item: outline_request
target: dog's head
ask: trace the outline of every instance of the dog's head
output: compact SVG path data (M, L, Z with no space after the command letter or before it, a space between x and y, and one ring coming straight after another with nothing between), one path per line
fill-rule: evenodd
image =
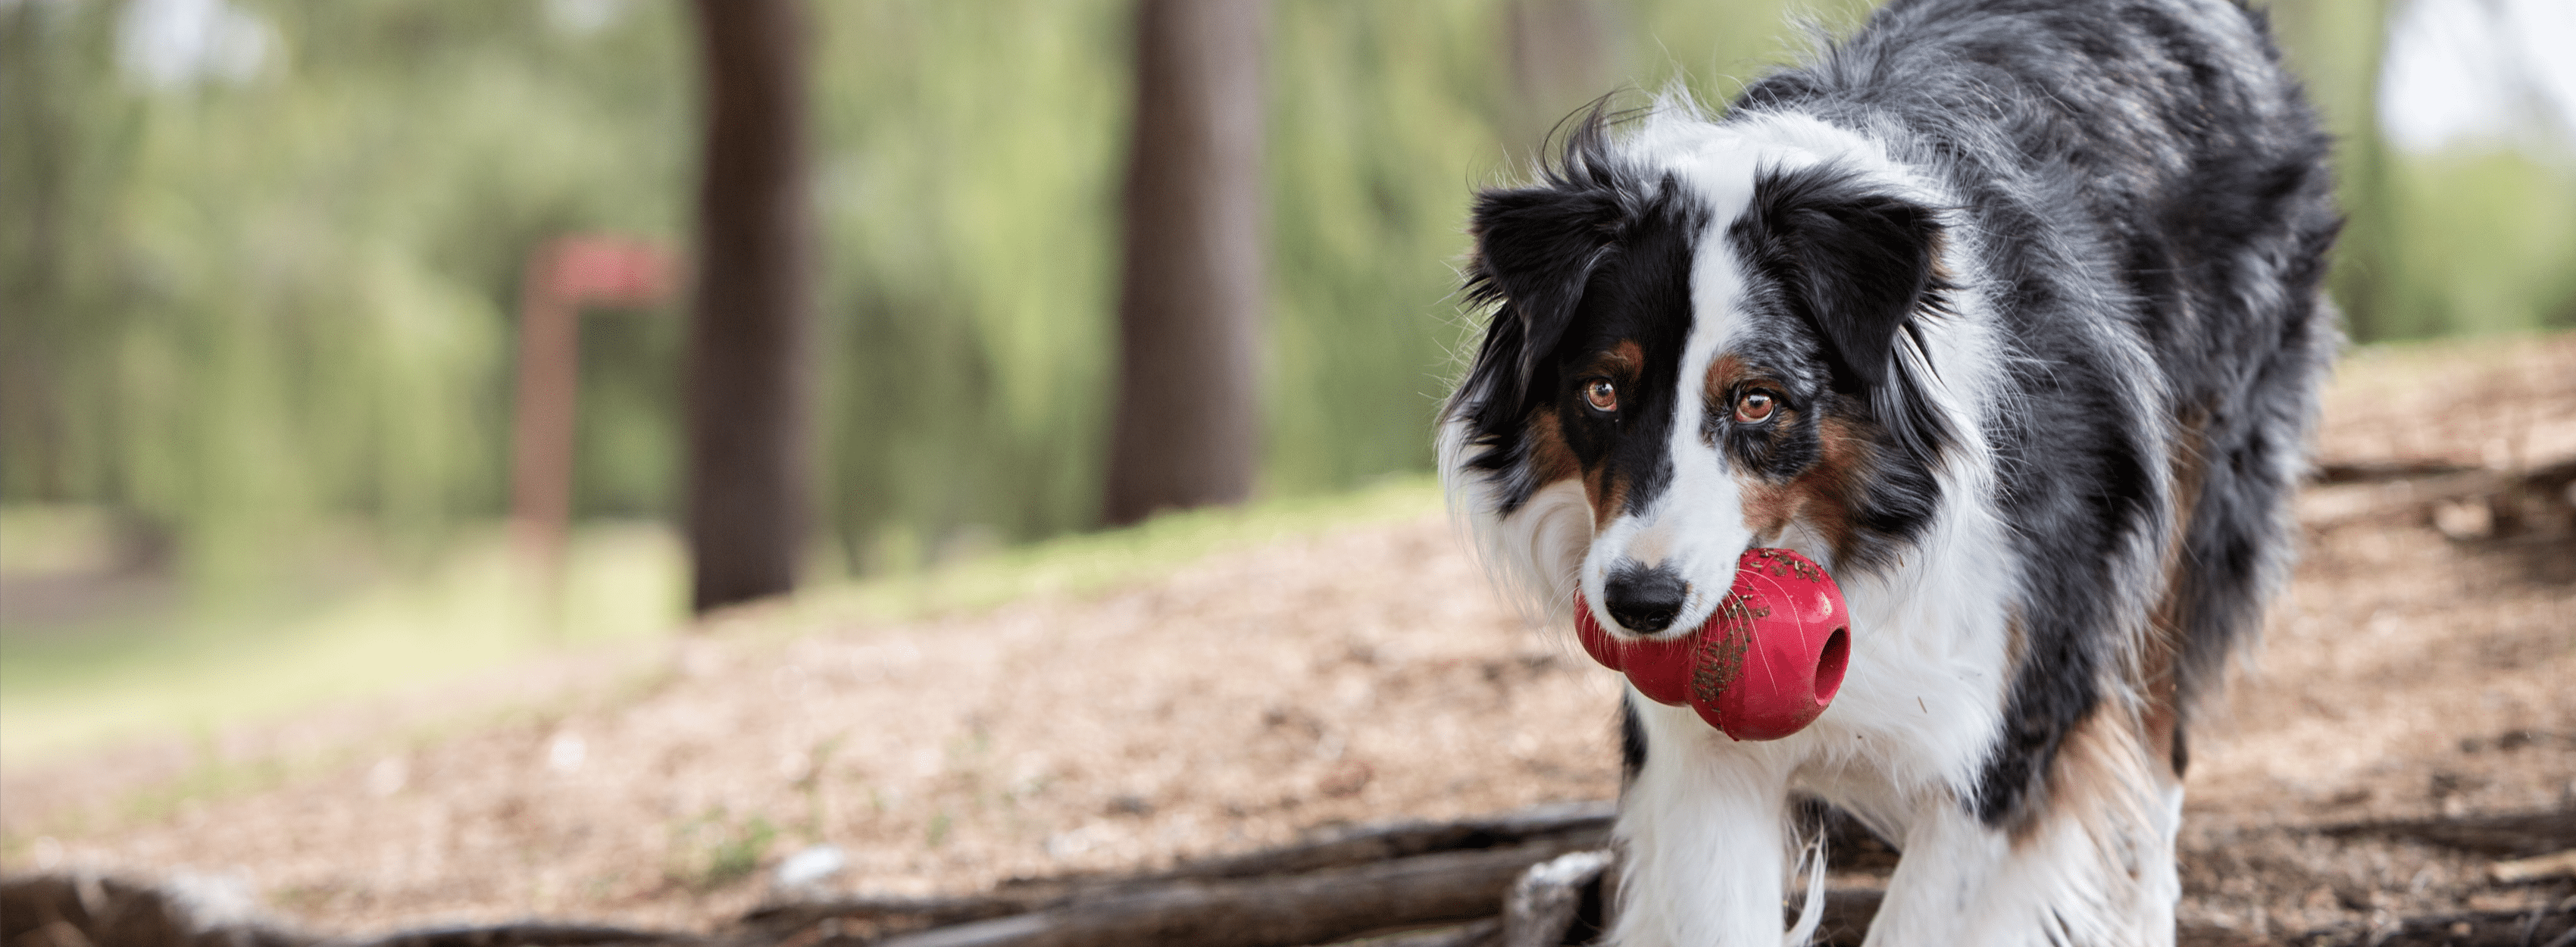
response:
M1614 142L1609 119L1597 108L1568 134L1561 158L1534 186L1486 190L1475 203L1467 298L1494 311L1481 346L1443 414L1442 466L1455 506L1475 527L1489 565L1561 613L1579 588L1605 626L1640 635L1697 627L1726 595L1740 552L1755 545L1794 548L1837 571L1885 566L1926 527L1939 498L1932 470L1953 434L1929 398L1921 327L1943 304L1938 213L1880 170L1693 119L1654 117L1639 134Z

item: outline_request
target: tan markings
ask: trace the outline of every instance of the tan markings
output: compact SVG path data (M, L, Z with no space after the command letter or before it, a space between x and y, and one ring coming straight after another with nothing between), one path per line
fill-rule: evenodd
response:
M1610 349L1596 355L1592 362L1594 370L1632 380L1644 365L1642 347L1634 340L1623 340Z
M1853 555L1858 537L1851 511L1858 504L1872 449L1856 422L1829 414L1818 422L1819 459L1787 483L1773 483L1746 473L1738 472L1746 522L1758 539L1775 539L1793 523L1804 524L1833 549L1838 558ZM1797 424L1797 413L1782 406L1774 423L1786 427Z
M1745 520L1757 544L1774 544L1798 512L1798 498L1787 484L1772 484L1739 471L1737 475Z
M1594 522L1598 524L1607 524L1612 522L1623 505L1628 483L1624 477L1614 477L1606 467L1597 467L1585 472L1584 481L1588 495L1593 502Z
M1581 470L1583 482L1592 505L1596 524L1610 523L1622 505L1628 487L1624 478L1614 477L1604 468ZM1609 376L1623 385L1634 382L1644 364L1644 354L1641 346L1633 340L1622 340L1610 348L1594 355L1587 365L1585 371ZM1558 445L1563 446L1562 431L1555 427L1551 416L1550 427ZM1580 467L1569 450L1565 455L1569 470Z
M1793 523L1805 523L1835 550L1837 557L1850 555L1858 535L1849 512L1858 501L1862 478L1872 453L1860 427L1850 420L1828 415L1819 421L1820 453L1819 460L1786 484L1775 484L1744 472L1738 474L1746 521L1758 541L1775 539ZM1703 380L1703 400L1711 417L1734 411L1731 396L1744 383L1760 380L1755 370L1734 354L1723 354L1712 360ZM1793 429L1800 421L1799 413L1784 405L1777 407L1771 425L1780 429Z
M2072 727L2061 742L2040 791L2028 799L2008 834L2017 850L2039 840L2047 829L2074 829L2088 837L2096 854L2104 860L2105 877L2124 877L2134 880L2151 867L2144 860L2170 844L2171 826L2164 824L2160 770L2144 740L2140 719L2116 701L2106 701Z
M1852 556L1858 536L1851 512L1860 500L1863 473L1869 461L1871 448L1853 421L1828 414L1819 420L1820 459L1792 483L1792 489L1801 494L1806 523L1834 550L1838 559ZM1784 407L1782 424L1795 421Z
M1528 427L1528 458L1539 488L1581 475L1579 461L1565 441L1559 416L1552 410L1541 409L1532 414Z
M2190 590L2183 553L2205 474L2206 461L2201 452L2206 415L2195 410L2181 419L2171 452L2169 519L2161 566L2165 579L2162 597L2152 611L2134 662L2132 685L2143 700L2143 732L2147 747L2162 759L2159 772L2177 784L2183 776L2174 764L2176 739L2181 714L2178 664L2186 630L2182 625L2183 598Z
M2018 607L2010 609L2005 619L2004 634L2006 678L2016 681L2029 658L2030 639L2025 618ZM2035 822L2033 814L2047 807L2049 803L2047 796L2054 784L2051 776L2028 788L2011 817L2014 821L2008 828L2016 845L2025 841L2028 830ZM2012 699L2007 691L2006 700Z

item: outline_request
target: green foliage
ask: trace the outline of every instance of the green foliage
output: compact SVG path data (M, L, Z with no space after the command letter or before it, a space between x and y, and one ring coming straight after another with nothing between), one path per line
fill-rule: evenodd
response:
M1281 3L1272 28L1270 144L1272 279L1267 386L1267 489L1292 493L1347 488L1374 476L1430 467L1433 415L1455 367L1451 355L1471 337L1450 296L1457 284L1453 265L1468 250L1462 227L1472 184L1492 179L1498 169L1495 122L1504 107L1496 80L1500 22L1490 3L1430 1L1404 4Z
M2576 325L2576 213L2576 143L2562 137L2537 155L2490 145L2424 156L2390 147L2379 134L2376 97L2392 0L2279 0L2269 6L2285 59L2303 77L2337 144L2336 165L2348 224L2339 241L2330 289L2347 316L2356 342L2522 331Z
M688 82L674 67L679 23L642 6L613 32L577 42L544 27L533 5L508 0L345 3L285 0L247 5L275 29L277 53L251 79L153 90L117 72L110 50L121 5L26 3L3 10L7 46L42 54L8 57L10 121L44 127L11 150L0 177L12 238L45 250L10 257L9 376L25 390L8 419L0 482L10 500L81 500L122 506L177 529L185 566L216 587L269 572L280 541L319 516L359 513L398 536L435 538L446 524L498 508L505 451L510 305L525 248L556 231L601 228L674 233Z
M2554 164L2511 150L2391 156L2391 199L2381 209L2381 225L2398 248L2388 259L2389 275L2377 287L2386 297L2372 339L2411 339L2460 334L2491 334L2576 326L2576 209L2576 162L2562 158Z
M923 555L916 547L879 554L880 538L942 537L973 524L1019 539L1089 525L1098 487L1114 325L1115 191L1128 105L1123 4L1108 2L966 4L914 1L821 5L815 80L818 197L825 231L823 465L820 487L829 528L851 567L894 564Z

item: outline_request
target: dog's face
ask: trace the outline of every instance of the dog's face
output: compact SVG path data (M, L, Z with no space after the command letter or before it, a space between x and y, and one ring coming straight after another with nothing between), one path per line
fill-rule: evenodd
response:
M1670 158L1614 153L1597 114L1570 137L1562 165L1537 186L1484 192L1476 205L1470 298L1497 306L1485 341L1446 413L1443 464L1492 556L1560 604L1579 588L1605 626L1642 636L1697 627L1727 591L1740 552L1759 545L1795 548L1836 570L1881 565L1923 529L1937 499L1930 471L1948 433L1925 403L1919 349L1899 357L1916 322L1939 304L1938 229L1933 212L1834 162L1787 163L1725 152L1720 138Z

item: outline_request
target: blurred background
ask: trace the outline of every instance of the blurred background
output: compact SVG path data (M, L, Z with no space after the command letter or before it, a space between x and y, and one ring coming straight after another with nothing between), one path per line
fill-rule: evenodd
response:
M687 617L686 289L577 299L565 549L551 580L510 539L515 422L539 252L563 236L602 235L688 273L706 99L695 21L683 3L617 0L0 0L0 763L35 760L129 736L186 732L578 646L674 635ZM871 582L1105 526L1119 400L1122 185L1138 108L1138 12L1126 1L834 0L805 10L810 327L796 351L809 367L797 560L807 588ZM1788 17L1846 29L1870 4L1760 0L1276 0L1261 10L1259 80L1240 109L1258 118L1250 498L1259 505L1393 488L1428 497L1430 418L1473 328L1452 297L1471 190L1517 174L1554 121L1603 91L1683 85L1714 102L1795 52ZM2358 344L2576 328L2576 15L2559 0L2283 0L2270 4L2281 43L2336 131L2350 225L2332 283Z

